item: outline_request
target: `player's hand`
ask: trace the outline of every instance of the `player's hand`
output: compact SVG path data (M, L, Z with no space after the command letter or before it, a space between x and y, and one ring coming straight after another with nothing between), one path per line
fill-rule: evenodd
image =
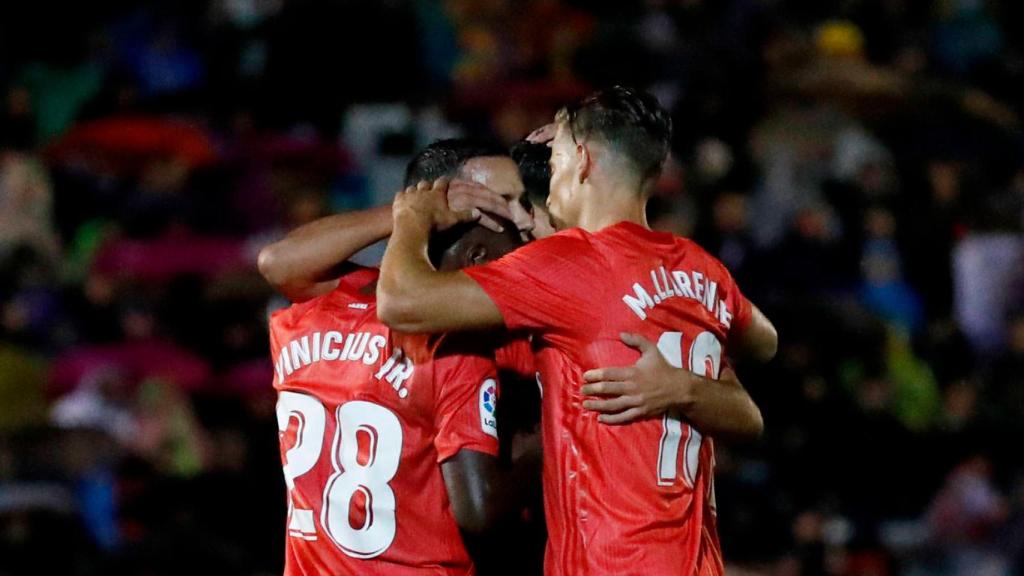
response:
M534 229L535 223L532 207L528 201L522 202L511 199L507 200L509 211L511 215L510 220L515 224L518 230L522 233L521 235L524 241L528 241L530 237L528 233Z
M510 201L494 191L476 182L464 180L454 180L449 183L447 197L449 208L456 212L468 212L477 218L479 224L495 232L503 232L503 226L490 215L494 215L512 221L518 225L517 216L512 209ZM532 217L528 225L532 228Z
M531 132L526 138L527 141L533 143L546 144L554 139L556 131L557 125L556 123L549 123Z
M407 220L426 223L430 228L438 230L445 230L461 222L473 221L481 217L478 209L462 210L452 210L449 206L447 199L449 184L448 179L441 178L432 182L422 181L415 186L409 186L397 194L393 203L393 216L396 222Z
M600 413L599 421L609 424L623 424L643 419L661 416L676 404L682 388L692 383L693 374L669 365L654 343L637 334L624 333L619 336L625 344L642 352L640 358L632 367L605 368L590 370L584 374L585 384L582 388L582 393L590 397L582 403L585 409Z

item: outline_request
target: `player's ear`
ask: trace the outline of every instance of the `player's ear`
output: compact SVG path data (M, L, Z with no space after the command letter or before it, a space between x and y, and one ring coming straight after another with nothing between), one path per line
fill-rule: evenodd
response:
M581 185L589 176L592 166L593 158L588 147L583 143L577 143L577 157L578 161L577 168L577 175L578 181Z
M477 243L470 247L470 248L467 252L468 266L477 265L485 263L488 261L488 248L483 244Z

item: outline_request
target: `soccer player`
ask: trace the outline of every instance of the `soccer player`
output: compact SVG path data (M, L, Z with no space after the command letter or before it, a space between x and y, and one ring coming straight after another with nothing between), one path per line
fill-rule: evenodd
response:
M271 280L288 277L274 266L293 264L306 272L306 278L276 286L299 303L272 316L271 339L278 403L277 412L289 502L286 574L470 574L473 568L458 531L477 532L487 525L510 495L491 496L498 483L495 458L498 448L495 408L497 385L492 351L447 338L400 335L378 322L375 310L376 270L334 261L309 275L309 261L292 262L277 251L281 244L263 251L260 268ZM430 146L410 164L409 181L466 173L475 158L492 159L470 174L493 187L521 189L515 165L507 156L465 141L447 141ZM508 221L491 220L504 232L496 233L479 225L464 226L436 235L430 246L432 263L448 271L492 259L521 243L518 229ZM325 230L307 229L282 247L302 250L304 241ZM337 248L346 251L353 238L342 238ZM349 234L360 234L358 227L345 227Z
M288 538L285 574L468 574L473 567L460 539L459 527L479 531L497 500L488 493L495 477L493 458L499 451L494 407L497 396L496 370L489 350L478 352L452 339L394 333L376 319L374 290L377 270L354 268L340 278L334 291L275 313L271 320L271 341L282 455L289 494ZM486 260L519 244L513 226L501 235L475 225L448 245L436 248L440 269L453 269L468 260Z
M722 574L723 568L715 521L712 436L760 434L762 424L759 411L735 379L719 380L729 350L766 360L775 354L775 328L742 294L723 265L687 239L649 230L644 216L648 193L667 156L671 127L667 114L650 95L619 87L594 94L556 116L552 149L549 212L560 233L534 242L490 264L452 272L433 270L424 253L430 231L455 224L462 216L447 209L443 186L404 190L393 203L394 231L384 257L378 289L378 314L386 324L405 331L432 332L502 327L532 331L543 388L544 496L549 539L545 560L546 574ZM626 343L644 352L637 367L586 373L603 365L629 364L637 355ZM644 363L658 366L659 378L636 377Z
M547 194L549 176L547 162L551 152L546 145L524 142L513 151L525 182L520 181L515 167L504 148L468 139L449 139L431 144L411 162L407 171L407 182L413 184L421 179L432 180L437 177L462 177L449 188L449 203L455 209L476 209L515 218L519 229L528 233L535 223L524 208L529 198L541 232L552 233L543 204ZM389 204L385 209L372 209L329 216L296 229L285 238L264 248L259 259L260 270L275 288L294 302L302 302L331 291L339 285L337 275L350 264L345 264L356 252L389 235L393 221ZM539 452L523 452L522 446L532 446L538 435L523 435L523 431L532 431L537 417L532 406L538 406L533 355L528 342L494 334L482 346L491 346L497 359L505 418L499 437L505 456L513 456L513 466L502 466L504 484L516 486L516 494L499 494L501 501L525 502L539 496ZM521 533L525 528L509 517L498 527L489 527L487 534L463 533L479 570L494 567L506 571L514 565L539 568L538 555L501 547L494 537L518 531L514 536L520 541L537 539ZM473 263L465 260L473 251L462 250L456 259L462 256L461 267ZM482 224L497 228L497 220L485 220L486 212L481 212ZM539 541L538 553L543 549L543 535ZM472 493L481 494L483 490L471 487ZM471 519L485 515L473 512Z

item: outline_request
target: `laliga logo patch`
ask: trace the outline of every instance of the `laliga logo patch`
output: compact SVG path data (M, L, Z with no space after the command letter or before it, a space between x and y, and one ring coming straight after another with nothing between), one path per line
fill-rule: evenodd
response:
M493 379L487 379L483 383L480 389L479 396L479 408L482 431L494 437L497 437L496 417L495 415L497 396L496 381Z

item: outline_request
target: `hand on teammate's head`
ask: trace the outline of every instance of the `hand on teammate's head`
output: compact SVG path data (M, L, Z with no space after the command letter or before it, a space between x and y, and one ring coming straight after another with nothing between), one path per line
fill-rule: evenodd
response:
M448 203L451 210L458 211L475 210L479 215L479 224L495 232L503 231L501 224L491 215L513 222L520 231L528 232L534 228L534 222L532 214L518 201L504 196L479 183L461 179L455 179L449 184L448 193Z
M478 220L481 215L479 209L474 208L458 210L450 209L447 198L450 181L446 178L440 178L433 181L420 181L417 185L407 187L396 195L393 204L393 213L396 223L406 219L418 221L425 221L433 230L444 230L450 228L461 222L468 222Z
M459 179L455 179L448 186L448 205L451 210L458 212L468 211L477 216L481 225L495 232L501 232L503 228L499 222L487 214L492 214L508 220L515 221L509 208L508 201L499 194L476 182Z
M546 144L547 143L554 139L557 127L557 123L549 123L535 130L525 138L526 141L534 143Z

